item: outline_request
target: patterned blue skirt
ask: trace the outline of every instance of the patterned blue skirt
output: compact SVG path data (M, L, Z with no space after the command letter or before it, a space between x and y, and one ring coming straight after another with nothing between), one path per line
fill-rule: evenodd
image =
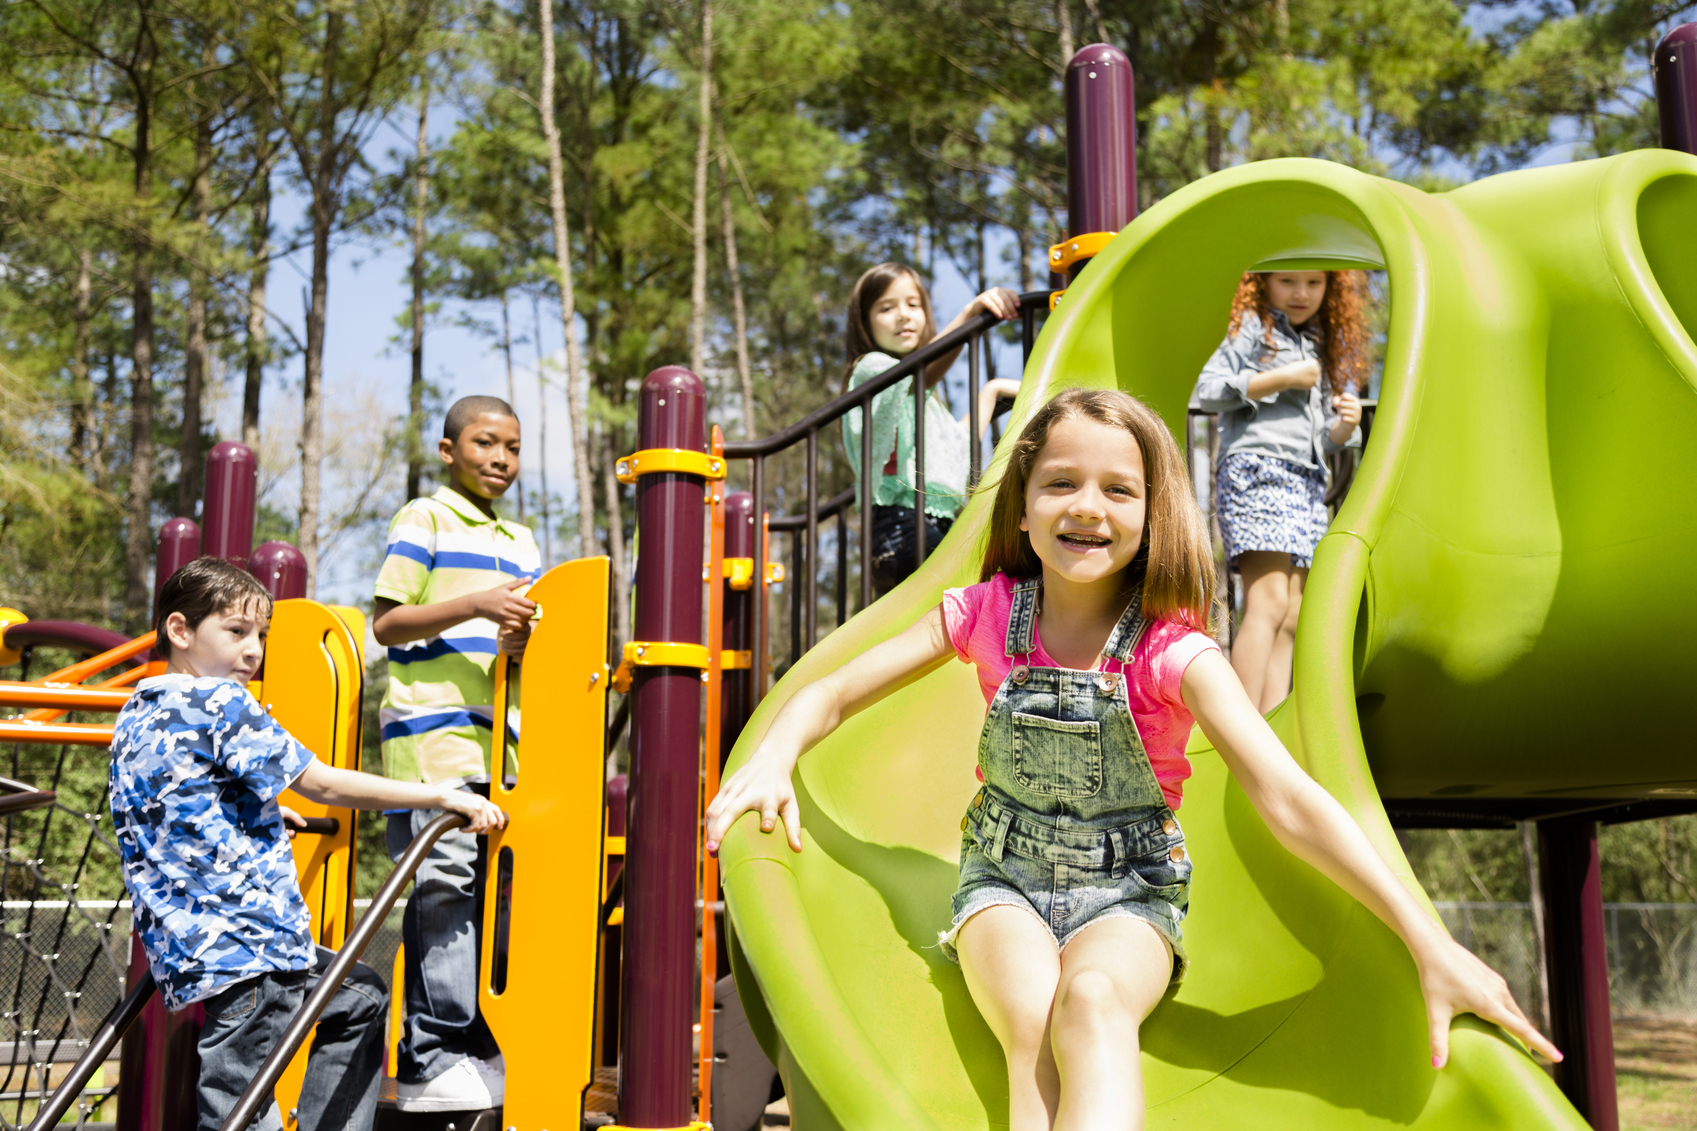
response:
M1293 566L1309 568L1316 546L1325 533L1330 519L1325 503L1326 472L1257 453L1228 454L1219 467L1216 509L1228 563L1235 569L1241 553L1256 551L1289 553Z

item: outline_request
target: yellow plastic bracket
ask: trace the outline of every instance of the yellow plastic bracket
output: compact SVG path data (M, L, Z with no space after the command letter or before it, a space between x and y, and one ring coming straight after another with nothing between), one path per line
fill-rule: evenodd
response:
M1057 308L1066 292L1066 289L1056 290L1051 292L1049 300L1049 310L1052 312Z
M782 563L772 562L767 562L765 566L765 580L767 585L776 584L785 581L786 577L785 567Z
M723 559L724 576L732 590L745 591L751 588L754 569L753 557Z
M1114 238L1117 232L1096 232L1080 235L1050 247L1050 269L1057 273L1063 273L1074 264L1097 254Z
M726 475L726 464L723 458L703 452L684 449L647 449L636 452L617 461L615 468L617 480L627 484L635 483L641 475L669 472L697 475L709 480L723 480Z
M721 670L748 670L752 668L752 650L722 650L721 655Z
M622 662L613 674L612 688L621 693L629 691L634 666L671 666L699 668L705 672L711 665L711 654L705 645L684 643L632 641L624 646Z

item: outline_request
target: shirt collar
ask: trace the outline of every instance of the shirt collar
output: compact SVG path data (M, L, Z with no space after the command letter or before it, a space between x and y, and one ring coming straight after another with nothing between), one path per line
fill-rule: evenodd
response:
M435 492L432 498L453 510L460 517L470 523L479 524L493 523L498 526L502 523L498 516L492 516L485 513L469 500L450 486L444 485Z

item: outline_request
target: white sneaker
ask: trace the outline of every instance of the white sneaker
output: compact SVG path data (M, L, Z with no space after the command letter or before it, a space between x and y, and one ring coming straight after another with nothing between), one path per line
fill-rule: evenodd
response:
M397 1088L396 1108L404 1112L429 1112L479 1110L497 1107L504 1102L504 1074L496 1071L488 1064L478 1059L467 1057L455 1063L447 1070L423 1083L398 1083Z

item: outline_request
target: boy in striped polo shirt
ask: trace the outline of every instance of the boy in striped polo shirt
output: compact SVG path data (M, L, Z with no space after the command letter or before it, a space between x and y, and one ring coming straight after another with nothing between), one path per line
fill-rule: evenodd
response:
M488 794L493 717L493 665L498 652L521 656L536 606L519 592L541 575L540 554L529 528L497 517L493 506L519 475L520 426L509 404L496 398L477 396L459 399L448 411L438 450L450 481L431 496L408 501L391 523L386 555L375 585L374 636L388 651L390 681L381 711L384 769L387 777ZM482 1110L502 1104L505 1069L496 1043L477 1009L478 933L482 919L480 840L462 832L442 837L417 873L403 917L406 1017L396 1070L400 1111ZM390 813L387 834L390 856L397 858L436 811Z

